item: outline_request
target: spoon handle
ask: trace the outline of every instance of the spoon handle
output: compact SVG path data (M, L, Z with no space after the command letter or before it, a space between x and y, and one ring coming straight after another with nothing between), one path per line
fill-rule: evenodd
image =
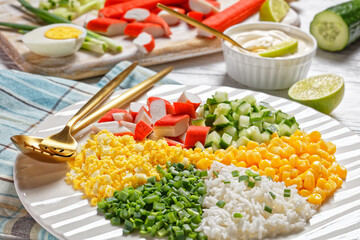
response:
M242 50L244 50L244 48L237 42L227 35L226 35L219 31L206 25L201 22L194 19L184 14L178 12L160 3L158 3L157 6L159 8L166 11L171 14L188 23L200 29L210 33L224 40L229 42L234 45L238 47Z
M155 83L159 81L163 78L169 73L173 70L173 67L168 67L151 77L137 85L131 88L119 96L103 106L94 112L93 112L83 119L72 128L72 134L74 134L92 123L97 120L107 112L114 108L119 108L123 107L127 105L132 101L143 94L152 87Z
M76 114L70 119L66 125L67 126L71 129L72 126L76 123L101 102L107 98L114 90L131 72L138 64L138 62L134 62L112 80L109 82L89 100L86 104L82 106Z

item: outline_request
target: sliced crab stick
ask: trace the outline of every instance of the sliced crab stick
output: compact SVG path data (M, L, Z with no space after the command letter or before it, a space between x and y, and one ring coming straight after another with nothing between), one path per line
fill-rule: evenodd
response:
M98 123L105 122L115 121L114 117L113 119L113 114L116 113L127 113L127 111L122 109L118 109L114 108L115 109L112 109L105 114L98 122Z
M189 11L187 14L187 16L188 16L198 21L203 21L204 17L204 14L200 12L193 11ZM190 24L186 24L190 27L192 28L195 27Z
M130 113L126 111L127 112L123 112L113 113L112 115L114 120L116 121L120 121L133 122L133 118L131 114Z
M135 133L136 124L131 122L124 121L120 121L119 123L128 129L133 133Z
M143 121L149 125L152 125L152 120L148 111L143 107L142 107L138 113L136 117L134 122L137 124L138 123L141 121Z
M200 142L203 146L205 143L205 141L208 133L210 129L210 127L198 126L190 126L187 130L185 139L184 143L185 147L194 147L196 142Z
M171 14L166 11L163 10L159 12L158 15L160 17L170 26L172 26L176 25L181 21L177 17ZM185 14L185 10L181 8L175 7L169 7L172 9L180 13Z
M194 105L190 103L175 102L173 103L174 107L176 116L177 115L185 114L189 115L190 118L196 118L196 113L194 107Z
M221 32L223 32L227 28L235 24L239 23L243 21L258 11L265 0L239 0L234 4L224 10L213 15L205 19L203 23ZM198 31L198 34L202 36L209 36L209 34L202 31Z
M190 103L194 105L195 112L201 103L201 100L199 96L190 92L186 91L184 91L181 95L177 101L177 102L186 103Z
M145 32L149 33L151 35L155 38L164 36L165 34L164 30L161 25L152 23L134 22L132 22L127 25L124 30L124 34L131 37L137 37L140 33Z
M130 1L132 0L106 0L104 4L104 7L106 7L117 4Z
M188 0L131 0L133 1L129 1L109 6L104 8L99 11L99 16L103 17L116 18L120 19L126 12L127 11L134 8L145 8L150 10L156 7L157 3L160 3L166 5L176 5L181 4L187 1Z
M154 133L158 136L163 136L176 137L186 132L189 126L189 116L185 114L183 115L173 115L169 114L157 121L154 125Z
M144 107L146 111L147 109L148 111L148 106L145 104L140 103L136 102L131 102L130 105L129 110L130 114L134 117L132 118L135 119L138 113L142 107Z
M161 99L165 102L166 108L166 113L169 114L173 114L174 112L174 108L172 104L168 101L159 97L157 97L151 96L153 97L149 97L147 100L147 104L149 107L151 103L156 100Z
M101 131L105 129L114 134L114 135L116 134L131 133L131 131L127 128L123 126L118 122L117 121L114 121L110 122L106 122L96 123L92 124L91 128L94 134L96 134Z
M124 30L128 23L127 21L122 20L107 18L95 18L97 19L93 19L88 22L86 28L89 30L103 34L103 35L112 36L120 35L124 33Z
M170 36L171 35L171 31L168 24L159 16L157 14L151 13L148 9L140 8L136 8L129 10L125 13L123 18L128 21L145 22L149 23L153 23L161 25L163 28L166 36Z
M152 118L152 122L154 123L160 119L167 115L166 106L165 101L162 99L157 99L153 101L152 101L149 106L151 118Z
M204 14L205 15L209 14L212 12L216 13L217 12L220 10L214 6L214 5L210 3L205 0L189 0L189 8L193 11L200 12Z
M151 133L153 129L150 125L143 121L141 121L136 124L135 133L135 137L140 140L142 141L143 140Z
M155 41L153 37L153 36L148 33L144 32L141 32L133 41L133 42L139 51L144 54L151 52L155 47Z

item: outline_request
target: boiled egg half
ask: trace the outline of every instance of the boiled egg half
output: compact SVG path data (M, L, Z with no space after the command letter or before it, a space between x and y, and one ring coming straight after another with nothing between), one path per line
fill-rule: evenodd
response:
M70 55L74 53L79 50L85 39L86 35L86 30L82 27L72 24L52 24L37 28L25 34L23 38L23 43L33 52L37 54L42 56L53 57L61 57Z

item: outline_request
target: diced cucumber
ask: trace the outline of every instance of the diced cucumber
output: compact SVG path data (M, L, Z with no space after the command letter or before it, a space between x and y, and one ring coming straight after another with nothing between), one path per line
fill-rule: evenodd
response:
M206 104L210 105L215 104L217 104L216 100L212 98L208 98L206 102Z
M196 149L197 148L201 148L200 149L204 150L205 148L201 142L197 141L195 144Z
M263 129L266 131L270 133L271 134L278 131L278 129L277 125L273 124L271 124L267 126Z
M192 125L197 126L206 126L205 123L205 119L194 119L192 120L191 121Z
M199 119L200 118L204 117L205 107L205 105L203 105L199 107L197 111L198 115Z
M238 147L242 145L246 146L247 144L247 143L251 140L244 136L240 137L236 142L236 144Z
M210 145L211 147L212 143L214 143L218 146L221 139L221 137L218 132L214 131L210 133L209 133L205 141L205 147L208 147L209 143Z
M263 122L261 121L257 121L259 122L252 122L252 125L258 127L260 132L263 132Z
M278 132L279 136L290 136L291 134L291 128L286 124L281 124L280 126L279 124L279 128Z
M233 112L235 112L237 108L240 104L240 102L236 101L231 101L230 104Z
M224 115L220 115L213 123L213 124L216 128L216 129L220 130L226 127L227 126L231 125L231 123Z
M233 136L229 135L231 134L225 133L222 136L222 137L220 141L219 146L224 149L225 149L230 146L231 143L233 139Z
M263 109L268 109L274 111L274 109L270 104L266 102L260 101L259 104L262 108Z
M247 137L246 128L242 129L238 134L238 136L239 138L243 136Z
M260 112L251 112L250 115L250 123L257 122L262 122L263 118L262 117L262 113Z
M224 92L217 92L213 95L213 99L218 103L221 103L225 101L228 101L228 93Z
M290 130L291 134L295 133L295 131L299 129L299 125L296 121L290 128Z
M249 95L245 96L242 100L242 101L246 101L247 102L251 105L255 104L256 102L256 100L254 96L252 95Z
M208 105L209 109L209 111L212 115L214 113L216 109L218 104L210 104L212 105Z
M276 119L275 118L275 114L272 110L268 109L263 110L260 112L262 112L262 116L265 122L272 123L274 123Z
M276 119L275 123L279 124L283 119L287 119L288 118L288 114L285 113L280 110L279 109L276 113Z
M262 133L263 142L268 143L270 142L271 138L271 134L267 131L266 131Z
M253 111L254 112L260 112L261 111L261 107L257 104L256 103L252 105Z
M239 123L238 128L240 129L244 128L248 128L250 125L250 118L249 116L241 115L239 119Z
M239 120L237 119L239 119L241 115L235 112L233 112L232 115L233 119Z
M238 107L236 111L237 114L242 115L246 115L250 114L252 109L250 103L249 103L245 101L241 103Z
M208 126L212 126L212 125L216 118L216 115L214 114L210 114L210 113L206 115L205 120L205 125Z
M228 115L230 113L231 109L231 105L226 103L219 103L216 108L214 112L214 114L218 116L221 115Z
M259 128L255 126L252 126L246 129L246 134L250 140L256 141L258 142L262 142L262 135L261 134ZM257 141L260 139L261 141Z
M224 132L229 134L230 135L234 137L236 134L237 136L237 131L236 127L232 126L226 126L228 127L224 128Z
M310 25L310 32L316 39L319 47L325 50L330 51L338 51L344 49L348 45L356 40L360 37L360 5L358 0L354 0L339 4L317 14L314 18Z
M209 110L204 110L203 116L201 117L205 118L208 114L210 114Z

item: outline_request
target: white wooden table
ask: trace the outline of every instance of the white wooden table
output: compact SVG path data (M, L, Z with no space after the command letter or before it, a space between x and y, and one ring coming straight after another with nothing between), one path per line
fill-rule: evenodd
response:
M360 94L360 39L341 52L333 53L318 50L309 72L308 76L310 76L327 73L334 73L343 76L346 82L345 89L345 95L341 103L330 115L341 122L355 132L360 135L360 122L359 118L360 114L360 102L359 98ZM150 68L156 71L168 66L174 66L174 71L168 76L183 84L192 85L196 84L201 85L221 85L242 88L248 88L231 79L226 73L225 65L222 53L209 55L150 67ZM309 25L315 14L330 6L346 1L340 0L301 0L290 4L299 14L301 19L301 28L307 32L309 29ZM16 65L0 50L0 69L6 68L17 69ZM287 90L280 91L266 91L266 93L287 98ZM83 82L94 84L99 78L83 80Z

